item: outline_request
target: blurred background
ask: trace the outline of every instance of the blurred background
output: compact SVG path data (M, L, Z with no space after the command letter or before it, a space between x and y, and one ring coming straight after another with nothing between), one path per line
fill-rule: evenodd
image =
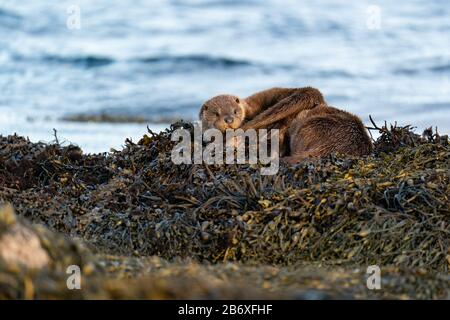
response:
M86 152L108 152L111 147L120 149L128 136L136 141L147 131L146 126L155 131L163 130L175 118L196 119L201 103L212 96L222 93L231 93L245 97L257 91L274 86L298 87L315 86L323 92L329 104L356 113L368 124L369 114L380 124L385 121L416 125L418 132L429 126L437 126L441 134L450 134L450 4L448 0L376 1L349 2L326 0L303 1L217 0L137 0L133 1L93 0L0 0L0 135L17 133L33 140L51 141L56 128L59 140L78 144Z

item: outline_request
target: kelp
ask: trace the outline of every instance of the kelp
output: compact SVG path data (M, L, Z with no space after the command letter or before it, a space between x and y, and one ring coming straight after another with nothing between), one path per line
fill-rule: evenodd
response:
M400 287L374 296L445 298L449 290L450 248L450 148L448 138L429 128L421 135L415 134L410 126L400 127L395 125L370 128L379 132L373 155L362 158L333 155L292 165L281 164L277 175L261 176L259 165L175 165L170 158L175 142L171 141L171 133L178 128L194 129L191 123L178 122L162 133L156 134L150 131L137 143L127 139L123 150L100 154L85 154L75 145L62 146L57 139L51 144L34 143L20 136L0 137L0 201L12 204L18 216L26 222L46 227L49 234L64 235L66 241L79 240L86 253L79 253L94 265L105 263L104 256L115 257L119 265L134 261L145 264L150 258L165 261L165 270L177 269L184 265L197 269L194 279L188 280L180 273L182 283L201 282L202 275L212 271L219 278L223 268L235 265L236 273L219 294L210 296L210 289L191 295L197 297L296 297L296 292L312 288L307 285L296 287L295 283L319 263L322 281L336 272L345 274L358 267L359 273L352 276L361 290L352 285L346 293L342 285L332 281L326 291L333 297L365 298L371 295L365 286L365 266L376 265L392 273L391 280L403 282ZM112 282L120 288L122 275L104 269L92 275L92 283L98 283L106 297L185 297L183 291L173 288L167 296L149 293L157 276L152 267L146 272L131 271L137 287L113 296L106 292L102 284ZM289 275L287 282L274 288L270 282L266 291L256 280L244 281L244 272L262 276L267 268L274 268ZM74 250L59 250L58 262ZM249 291L256 282L261 291ZM249 296L239 295L244 285ZM52 274L51 268L46 268L44 272Z

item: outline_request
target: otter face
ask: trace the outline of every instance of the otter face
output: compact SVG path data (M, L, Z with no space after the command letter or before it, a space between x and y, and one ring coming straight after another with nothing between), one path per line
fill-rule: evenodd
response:
M203 130L214 128L224 132L228 129L236 129L241 126L245 118L244 101L241 101L238 97L230 95L219 95L205 102L201 108L199 117L202 122Z

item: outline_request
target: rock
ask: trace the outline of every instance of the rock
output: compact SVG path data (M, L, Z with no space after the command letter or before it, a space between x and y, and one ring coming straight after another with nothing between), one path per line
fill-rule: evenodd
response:
M12 207L8 205L0 210L0 224L3 230L0 234L0 258L8 264L18 264L33 269L40 269L48 266L50 260L46 251L42 246L39 237L29 228L21 224L16 219Z

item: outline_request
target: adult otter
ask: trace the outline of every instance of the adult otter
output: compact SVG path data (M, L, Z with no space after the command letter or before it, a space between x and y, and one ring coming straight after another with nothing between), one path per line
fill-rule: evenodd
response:
M348 112L326 105L322 105L310 110L301 111L292 122L289 129L290 143L290 155L282 158L281 160L290 163L297 163L304 159L314 157L322 157L335 152L355 156L362 156L370 154L373 150L373 146L370 138L361 120L356 116Z
M223 132L227 129L279 129L280 145L280 153L284 161L294 163L308 157L316 157L325 156L331 153L336 152L360 156L369 154L372 150L372 143L360 119L350 113L331 107L327 106L320 91L310 87L304 88L274 88L257 93L244 99L231 95L222 95L214 97L203 104L200 113L203 129L216 128Z

